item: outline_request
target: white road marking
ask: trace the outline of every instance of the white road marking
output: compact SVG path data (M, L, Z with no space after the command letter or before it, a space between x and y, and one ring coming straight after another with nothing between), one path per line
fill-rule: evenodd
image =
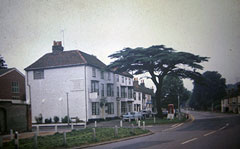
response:
M177 123L175 124L170 127L174 127L179 124Z
M161 131L166 131L174 129L178 127L179 127L185 123L179 123L181 124L177 124L177 125L173 127L171 125L171 128L168 128Z
M220 130L222 130L226 128L229 124L230 123L225 123L227 124L219 129Z
M203 135L203 136L207 136L212 134L216 132L217 131L212 131L208 133Z
M192 139L191 139L181 143L182 145L196 140L199 138L194 138Z

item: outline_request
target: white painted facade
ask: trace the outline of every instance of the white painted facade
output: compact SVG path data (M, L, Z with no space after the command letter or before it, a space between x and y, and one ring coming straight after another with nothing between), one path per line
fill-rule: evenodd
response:
M134 96L135 96L133 104L134 104L134 111L139 112L140 110L141 112L143 108L142 93L143 92L134 91Z
M112 72L104 72L104 76L102 79L102 74L100 69L94 67L96 74L95 72L93 76L93 66L84 65L80 66L46 69L44 69L44 79L34 79L33 75L33 71L26 71L26 97L28 101L32 106L32 122L35 123L35 117L41 114L43 118L43 123L46 118L52 118L57 115L60 119L67 116L67 97L68 95L69 109L69 117L77 117L81 120L88 121L89 119L93 119L120 116L122 113L121 109L121 105L123 102L127 103L127 110L130 111L133 107L133 97L128 99L128 95L125 99L121 97L121 88L119 92L120 97L117 97L117 86L124 86L132 88L133 84L132 78L116 74ZM112 84L113 95L108 96L107 92L107 88L108 84ZM97 107L99 112L93 113L92 107L94 103L98 103L99 106ZM112 113L109 113L107 103L113 103L113 108ZM95 81L98 91L98 92L92 89L92 81ZM105 99L105 105L101 106L101 99ZM104 85L104 95L102 95L102 85ZM119 80L118 82L116 76L119 76ZM126 88L126 94L128 91ZM124 83L122 80L123 77Z

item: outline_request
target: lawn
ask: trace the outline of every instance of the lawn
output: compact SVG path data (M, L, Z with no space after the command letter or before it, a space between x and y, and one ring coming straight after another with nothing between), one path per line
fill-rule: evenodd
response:
M88 129L76 130L71 131L73 132L69 132L66 134L67 140L67 146L63 146L63 134L61 133L57 133L53 135L49 136L44 136L38 137L38 147L39 149L52 148L56 148L71 147L85 145L100 142L108 141L117 139L122 138L148 133L150 131L138 128L134 128L132 133L132 128L119 128L118 131L118 137L114 137L114 128L96 128L96 140L93 140L93 132L91 128L86 128ZM28 149L33 148L34 148L34 138L29 138L27 139L21 139L19 140L19 144L20 148ZM8 142L3 144L4 148L15 148L14 145L13 140L12 142Z
M169 120L165 117L163 118L155 118L155 122L154 124L154 119L152 118L147 118L143 120L141 120L141 126L144 124L142 123L144 120L145 124L146 125L156 125L167 124L180 123L185 121L188 120L184 117L180 120L177 119L179 118L174 118L173 120ZM132 121L131 123L135 125L137 125L137 121Z

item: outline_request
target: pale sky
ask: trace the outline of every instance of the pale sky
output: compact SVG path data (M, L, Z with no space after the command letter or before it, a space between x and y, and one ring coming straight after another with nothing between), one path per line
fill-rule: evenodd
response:
M163 44L178 51L190 52L198 55L211 57L209 62L204 63L204 71L217 71L225 77L228 83L235 83L240 80L240 0L141 0L111 0L107 1L103 0L28 0L0 0L0 53L4 58L9 68L15 67L25 74L24 69L45 54L51 52L52 45L54 40L63 40L63 35L62 30L64 30L64 46L65 50L69 50L78 49L84 52L95 55L106 64L109 64L112 60L107 56L126 47L136 48L137 47L146 47ZM185 81L186 88L192 89L191 81ZM148 87L154 86L149 79L146 83Z

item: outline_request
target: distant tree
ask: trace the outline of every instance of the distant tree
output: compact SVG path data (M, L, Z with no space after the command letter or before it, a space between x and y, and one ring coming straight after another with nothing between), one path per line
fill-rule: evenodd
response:
M161 96L162 100L163 107L167 108L168 104L174 104L175 106L175 108L178 104L178 97L179 95L180 105L185 105L185 102L190 98L191 92L186 89L183 84L183 82L179 77L173 76L169 76L169 75L165 77L164 77L163 81L162 92Z
M222 77L221 74L216 71L207 71L203 73L203 77L205 78L205 83L202 83L194 82L194 85L192 97L190 102L190 106L195 108L198 109L205 110L212 109L213 111L213 107L218 108L216 107L220 108L220 104L221 100L225 95L226 97L226 82L225 78Z
M1 55L0 56L0 69L4 69L7 68L7 63L6 65L5 61Z
M156 86L156 94L155 92L157 110L158 112L158 116L162 116L162 108L161 110L162 103L162 99L161 97L163 80L166 75L173 75L185 78L197 79L201 77L201 74L195 71L195 70L204 68L199 64L204 61L208 61L208 57L200 57L200 56L185 52L177 52L171 48L167 48L163 45L159 45L155 46L152 46L148 48L141 48L141 47L133 49L131 48L126 48L109 56L110 58L117 59L109 65L108 68L114 68L121 72L126 71L132 71L136 75L140 74L149 73L151 77L150 78Z

